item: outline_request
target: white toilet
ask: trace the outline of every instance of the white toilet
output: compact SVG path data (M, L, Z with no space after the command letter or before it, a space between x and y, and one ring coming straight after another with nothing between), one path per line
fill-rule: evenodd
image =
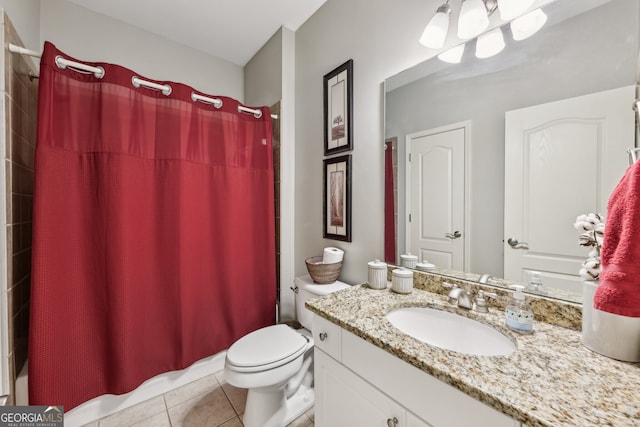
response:
M255 331L239 339L228 349L225 362L224 375L227 382L236 387L249 389L243 419L244 427L283 427L312 407L314 403L313 380L313 340L310 333L313 313L305 308L305 301L350 287L346 284L338 281L331 284L320 285L314 284L310 276L295 277L295 301L297 318L304 329L295 330L283 324L266 327Z

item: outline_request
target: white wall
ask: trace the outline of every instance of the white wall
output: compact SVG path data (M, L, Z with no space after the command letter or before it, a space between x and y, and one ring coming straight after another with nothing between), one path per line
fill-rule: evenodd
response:
M282 92L282 28L275 33L244 67L244 85L245 101L247 105L256 106L270 106L281 100Z
M295 245L295 267L297 275L306 273L305 258L321 254L324 246L335 246L345 250L345 261L340 279L353 284L365 281L367 276L367 261L384 258L383 211L383 81L388 77L431 56L432 52L418 44L418 40L432 8L428 1L408 0L400 2L357 0L328 0L296 33L296 120ZM322 239L322 220L323 101L322 80L324 75L350 58L354 60L353 103L354 147L352 154L352 243Z
M280 264L280 275L281 283L280 306L281 319L294 318L295 309L294 304L294 295L290 288L296 275L295 266L296 257L295 238L295 175L296 171L295 156L295 129L296 111L295 88L295 33L288 29L282 28L282 95L280 109L281 162L280 169L280 227L281 231L280 242L281 257Z
M143 77L160 80L169 80L187 84L202 92L213 95L226 95L244 102L244 75L242 67L185 46L111 18L88 10L63 0L46 0L41 2L40 19L40 47L44 41L50 41L67 54L80 60L109 62L118 64L136 71Z
M27 49L37 50L41 50L39 29L40 15L40 0L0 0L0 7L4 9Z
M295 315L294 294L290 289L295 278L294 263L294 198L295 162L295 33L282 26L245 66L245 95L247 104L257 106L265 105L270 106L280 100L280 154L281 158L280 173L280 294L279 316L283 320L293 319Z

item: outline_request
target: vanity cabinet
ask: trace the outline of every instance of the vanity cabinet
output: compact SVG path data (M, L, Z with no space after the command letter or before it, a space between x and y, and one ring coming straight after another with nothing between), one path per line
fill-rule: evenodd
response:
M396 427L455 427L459 426L490 427L519 427L520 423L441 381L344 329L316 315L314 319L313 334L315 343L314 356L315 394L315 423L316 427L365 426Z
M329 356L320 349L314 352L314 367L315 397L316 401L314 410L315 426L380 426L401 427L405 426L405 409L396 402Z

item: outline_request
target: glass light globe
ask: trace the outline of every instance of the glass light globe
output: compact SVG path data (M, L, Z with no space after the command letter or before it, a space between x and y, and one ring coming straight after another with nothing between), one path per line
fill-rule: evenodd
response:
M476 57L481 59L488 58L495 55L503 50L505 46L503 35L501 29L498 27L478 37L476 44Z
M489 24L486 6L482 0L463 0L458 21L458 30L457 34L460 39L469 39L475 37L483 32Z
M510 25L514 40L518 41L523 40L533 35L543 27L547 20L547 15L539 8L512 21Z
M463 43L450 49L442 53L437 56L441 61L454 64L460 63L465 47L465 43Z
M449 29L449 17L451 10L447 3L438 8L435 14L428 23L419 41L424 46L434 49L440 49L443 45Z
M527 10L533 4L534 0L497 0L498 8L500 12L501 18L506 21L510 21L519 16Z

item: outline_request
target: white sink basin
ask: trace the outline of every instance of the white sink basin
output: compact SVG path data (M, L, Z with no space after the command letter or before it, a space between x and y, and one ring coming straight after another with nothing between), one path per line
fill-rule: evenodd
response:
M421 307L394 309L385 316L392 325L404 333L430 345L465 354L480 356L502 356L510 354L516 350L516 344L506 336L492 327L466 317L440 310Z

